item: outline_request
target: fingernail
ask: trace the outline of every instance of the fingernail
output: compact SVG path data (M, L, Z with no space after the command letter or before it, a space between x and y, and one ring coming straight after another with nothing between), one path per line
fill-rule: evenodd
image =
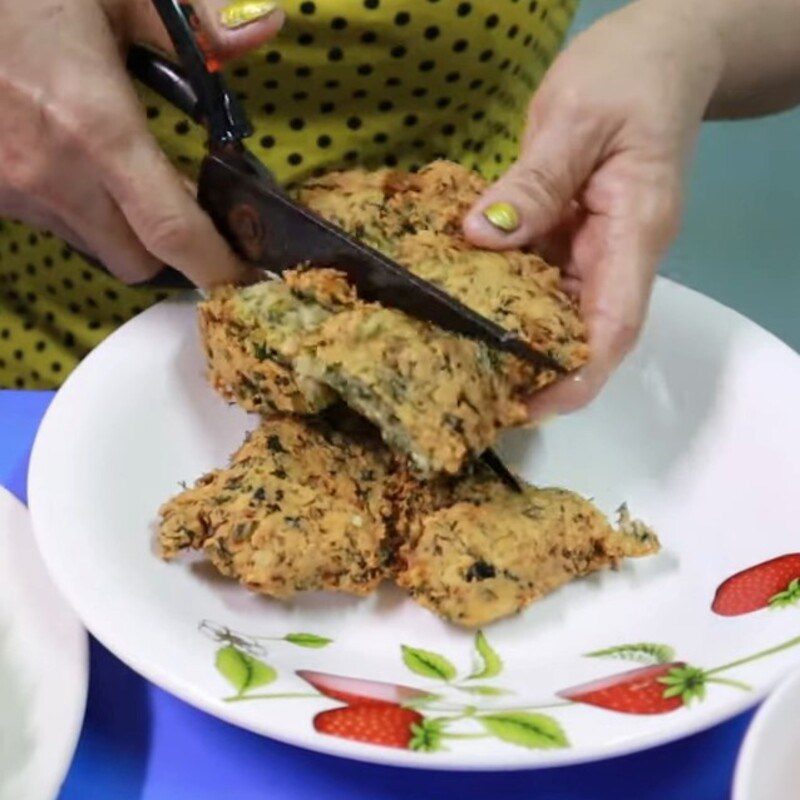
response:
M235 29L268 16L279 8L277 3L266 0L235 0L220 11L220 23L227 28Z
M495 202L486 208L483 213L486 219L497 228L508 233L515 231L519 226L519 216L515 207L507 202Z

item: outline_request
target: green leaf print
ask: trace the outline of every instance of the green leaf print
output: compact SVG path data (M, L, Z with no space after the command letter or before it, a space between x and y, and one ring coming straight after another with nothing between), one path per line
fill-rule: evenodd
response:
M323 648L332 642L332 639L308 633L289 633L284 638L284 640L298 646L309 648Z
M514 694L511 691L497 687L482 685L472 685L470 686L457 686L456 688L460 691L473 695L486 696L500 696Z
M644 664L657 664L668 663L674 660L675 655L673 647L662 644L641 642L621 645L595 651L585 654L588 657L605 657L633 661Z
M499 675L503 668L503 664L502 660L495 650L490 646L487 639L482 631L478 631L475 638L475 648L479 661L480 665L469 677L469 679L489 679Z
M551 717L535 713L510 711L486 715L478 718L487 731L503 741L531 749L553 749L569 747L569 743L560 725Z
M437 653L404 645L401 645L403 662L412 672L425 677L443 681L449 681L456 677L456 669L450 661Z
M217 669L227 680L240 696L252 689L270 684L277 678L277 673L271 666L231 645L227 645L217 651L215 663Z

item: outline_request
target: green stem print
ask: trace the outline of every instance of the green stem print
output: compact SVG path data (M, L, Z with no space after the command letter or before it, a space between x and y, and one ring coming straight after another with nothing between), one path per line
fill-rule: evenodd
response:
M456 702L444 702L441 694L432 694L427 697L415 698L406 705L421 716L407 741L398 736L396 741L404 741L404 746L414 750L432 751L445 749L447 740L495 738L503 742L531 749L569 748L569 741L560 724L542 711L571 704L567 702L526 703L488 709ZM474 639L473 668L464 679L458 680L459 672L454 664L441 654L401 644L401 659L409 670L419 676L436 681L446 690L453 690L477 698L494 698L511 695L512 691L484 683L501 675L504 668L503 661L482 631L478 631ZM436 713L459 712L452 716L430 716ZM465 725L479 730L461 730ZM471 683L478 680L485 682L481 684ZM459 730L450 730L454 726L459 726Z
M789 649L794 647L800 644L800 635L788 641L773 647L739 659L717 667L707 671L705 675L712 675L753 662Z
M321 649L332 643L332 639L314 634L303 632L292 632L279 637L273 636L257 636L246 634L208 620L203 620L198 627L201 633L216 642L229 644L254 656L261 656L266 655L268 648L267 643L280 643L285 642L300 647L314 649Z
M229 703L245 701L273 699L318 698L319 694L312 692L285 692L281 693L267 693L245 694L237 694L223 698L223 701Z

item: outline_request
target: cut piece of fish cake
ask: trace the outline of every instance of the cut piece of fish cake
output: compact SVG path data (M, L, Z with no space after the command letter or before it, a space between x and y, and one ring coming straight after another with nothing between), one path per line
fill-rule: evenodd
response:
M467 627L477 627L518 612L560 586L580 576L617 565L624 558L650 555L660 550L657 536L641 522L632 521L623 507L617 528L612 527L604 515L588 500L564 489L527 487L518 495L486 474L457 481L437 500L411 517L406 541L399 553L396 580L417 602L453 623Z
M436 284L468 306L510 330L520 333L534 349L556 361L565 370L575 370L588 359L586 331L575 302L562 290L560 271L533 253L517 250L495 252L474 247L463 237L462 220L487 185L481 177L454 162L437 161L414 173L393 170L337 172L311 179L297 191L300 200L320 214L380 250L416 274ZM559 376L552 370L542 370L533 377L531 390L545 385Z
M199 324L206 356L209 382L222 396L250 411L263 413L286 412L305 414L316 413L333 402L336 396L328 387L297 374L293 368L293 359L299 350L305 334L320 325L331 313L319 303L295 294L283 281L269 280L239 289L228 287L213 290L208 299L199 304Z
M294 270L286 273L286 282L267 282L237 290L217 290L201 307L201 328L208 356L210 380L221 393L251 411L313 413L340 397L379 427L386 442L409 456L420 474L455 473L494 442L500 430L522 423L526 417L524 398L531 384L531 373L517 359L497 353L481 343L451 334L395 311L359 301L340 273L329 270Z
M385 575L388 556L385 549L392 534L389 496L392 467L390 453L374 438L341 431L324 420L277 417L264 421L233 456L229 467L211 472L161 507L158 540L162 556L170 560L186 550L201 550L222 574L234 578L252 590L280 599L302 590L327 589L363 595L373 591Z
M499 355L480 343L446 333L396 311L373 305L362 305L331 316L306 341L305 351L296 361L297 372L332 387L347 404L378 426L385 441L394 449L408 455L418 474L456 473L494 442L500 430L524 422L527 408L523 400L527 382L512 380L499 364L513 360Z

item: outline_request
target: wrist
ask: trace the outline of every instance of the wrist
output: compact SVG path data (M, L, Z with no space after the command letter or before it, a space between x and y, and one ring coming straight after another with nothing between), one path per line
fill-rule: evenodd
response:
M688 111L699 120L702 120L719 89L725 73L726 55L724 41L716 11L718 3L714 0L639 0L635 4L655 38L666 49L671 52L675 78L680 76L686 89L682 100L687 103Z

